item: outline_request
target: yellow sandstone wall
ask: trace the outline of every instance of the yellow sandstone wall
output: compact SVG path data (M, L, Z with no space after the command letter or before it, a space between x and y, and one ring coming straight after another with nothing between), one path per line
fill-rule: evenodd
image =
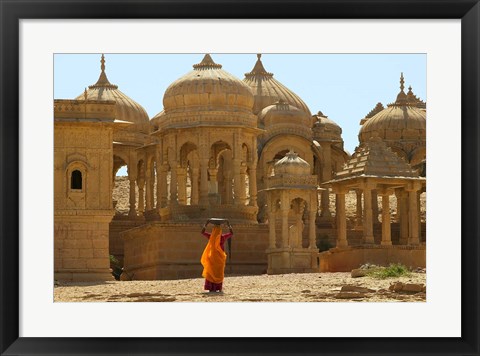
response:
M364 264L368 263L383 266L387 266L392 263L400 263L408 267L416 268L417 267L426 268L426 249L424 245L418 246L375 246L353 247L342 249L334 248L319 254L320 272L346 272L359 267Z
M124 260L124 274L121 279L146 280L162 279L195 278L201 277L202 269L200 259L208 239L200 234L202 226L196 226L181 224L152 223L121 233L125 241ZM225 271L226 275L233 274L259 274L266 273L267 265L267 257L265 251L268 245L268 225L235 225L232 240L232 248L231 261L227 263ZM228 247L225 243L225 249L228 254Z
M112 180L113 160L112 127L101 123L92 124L74 121L70 122L59 121L55 122L54 141L54 276L56 280L78 281L109 280L113 279L110 269L109 250L109 225L114 213L112 206ZM73 170L80 170L82 174L82 189L72 189L70 177Z
M105 216L65 216L67 217L56 216L54 226L54 267L56 280L79 281L106 280L112 280L113 278L110 272L110 265L108 249L108 240L109 222L111 219L111 215Z

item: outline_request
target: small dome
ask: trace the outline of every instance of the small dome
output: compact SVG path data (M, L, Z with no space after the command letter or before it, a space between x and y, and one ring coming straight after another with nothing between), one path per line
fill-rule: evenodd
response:
M253 93L249 87L239 79L222 69L222 65L215 63L209 54L206 54L201 63L193 65L194 70L186 74L172 83L167 89L163 98L164 109L167 114L173 112L218 110L223 111L246 111L251 113L254 101Z
M159 128L160 123L161 123L165 116L165 112L163 109L162 111L154 116L150 121L150 128L151 132L157 131Z
M255 96L255 103L253 109L254 114L258 114L262 109L276 102L281 99L306 113L310 118L311 114L309 108L300 97L277 80L273 78L273 74L266 71L261 60L261 54L257 54L257 61L251 72L245 74L244 82L251 88Z
M267 129L272 126L276 124L292 124L297 126L301 125L309 129L311 128L310 120L308 115L304 112L296 107L287 103L282 99L281 99L272 105L266 107L258 114L258 118L259 126Z
M131 125L127 130L135 131L144 133L148 133L149 127L149 120L148 115L144 108L139 104L119 90L117 85L111 84L108 79L105 72L105 59L102 53L101 62L101 73L99 79L94 85L90 85L86 91L87 100L108 101L116 101L116 119L119 120L133 123L136 125ZM77 100L85 100L85 93L83 93L75 98Z
M274 168L275 176L283 174L293 175L300 176L306 175L310 175L310 165L304 160L298 156L298 154L292 151L289 151L284 158L280 159L279 161L274 164Z
M313 128L313 132L315 140L319 141L326 140L342 140L341 136L342 130L340 126L332 120L330 119L320 111L317 114L312 116L314 123Z
M396 102L388 105L385 109L379 112L372 117L367 119L362 126L359 133L359 139L361 144L376 135L381 138L388 141L400 141L404 140L426 142L426 112L418 107L418 102L411 101L413 93L410 96L404 93L404 89L403 72L400 81L401 92L398 94Z

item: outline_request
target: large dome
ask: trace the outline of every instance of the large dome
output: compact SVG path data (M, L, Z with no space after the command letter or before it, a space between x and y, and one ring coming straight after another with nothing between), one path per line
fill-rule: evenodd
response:
M362 126L359 133L359 139L360 143L366 142L372 137L377 136L387 141L414 141L425 142L426 138L426 112L423 108L419 107L419 100L409 90L409 95L405 94L404 89L403 73L400 80L400 86L401 90L395 103L389 105L384 109L379 112L372 117L367 119Z
M101 62L101 73L99 79L94 85L90 85L87 90L76 98L76 100L84 100L86 94L87 100L110 101L116 101L116 119L119 120L133 123L134 125L129 126L128 130L130 130L144 133L148 133L149 129L149 118L147 113L143 107L132 99L119 90L117 85L111 84L108 79L105 72L105 59L102 53Z
M172 83L167 89L163 98L164 109L167 114L172 112L195 111L219 110L228 111L246 111L251 113L254 101L253 93L248 86L239 79L222 69L222 65L215 63L209 54L206 54L201 63L193 65L194 70L188 73Z
M258 114L262 109L280 100L284 100L287 103L303 111L310 117L311 115L309 108L298 95L273 78L273 74L266 71L261 60L261 55L257 54L257 61L251 72L245 74L244 82L251 88L255 96L255 103L253 109L254 114Z

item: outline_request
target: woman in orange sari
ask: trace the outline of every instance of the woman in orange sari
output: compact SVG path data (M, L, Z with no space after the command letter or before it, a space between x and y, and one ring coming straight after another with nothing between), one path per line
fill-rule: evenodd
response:
M231 225L227 222L230 232L222 235L221 225L215 225L212 230L212 233L205 232L207 225L212 219L208 219L202 230L202 234L209 239L207 246L205 248L201 258L201 262L204 268L202 274L205 279L204 289L210 292L221 292L222 290L224 275L224 271L227 257L224 246L226 240L228 240L234 234Z

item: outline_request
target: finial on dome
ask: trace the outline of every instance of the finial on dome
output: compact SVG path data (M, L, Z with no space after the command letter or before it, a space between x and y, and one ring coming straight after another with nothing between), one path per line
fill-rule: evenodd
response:
M88 88L85 88L84 93L84 100L87 101L88 96L87 89Z
M102 88L117 89L118 87L119 86L110 83L105 72L105 57L103 53L102 53L100 62L101 64L101 72L99 78L95 84L88 87L91 89L97 88L104 87Z
M102 52L101 61L101 71L104 72L105 70L105 58L103 53Z
M210 55L211 54L205 54L205 55L201 62L197 64L194 64L193 67L195 70L212 69L218 69L222 68L222 65L220 64L215 63Z
M400 88L401 90L397 96L397 98L395 104L396 105L406 105L407 103L407 96L404 91L404 79L403 72L401 72L400 83Z
M245 75L248 79L248 77L260 76L267 77L269 78L273 76L273 73L267 72L262 63L261 58L262 54L257 54L257 60L255 64L253 69L249 73L245 73Z

